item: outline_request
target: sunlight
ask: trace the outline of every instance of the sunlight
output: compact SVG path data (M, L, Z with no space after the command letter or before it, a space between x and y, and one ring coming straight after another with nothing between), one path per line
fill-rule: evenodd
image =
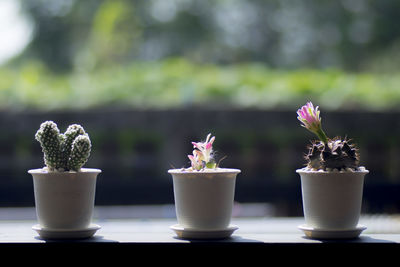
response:
M25 47L27 46L31 39L33 31L33 27L32 24L27 17L22 14L20 5L20 1L8 0L1 0L0 3L0 65L22 52Z

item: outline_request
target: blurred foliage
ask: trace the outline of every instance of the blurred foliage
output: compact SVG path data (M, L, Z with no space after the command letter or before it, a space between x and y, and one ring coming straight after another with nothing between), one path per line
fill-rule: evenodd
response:
M294 109L309 99L330 110L347 109L390 110L399 109L400 97L399 82L400 28L397 23L400 16L400 2L396 0L352 0L330 1L309 0L293 1L234 0L230 1L192 0L66 0L62 1L40 0L20 1L24 12L34 24L34 35L29 45L19 57L0 68L0 109L28 109L54 110L59 109L81 109L107 107L164 108L195 106L276 109Z
M355 71L370 69L381 71L391 71L400 65L396 60L382 62L381 58L393 59L393 55L398 59L400 48L400 28L397 23L400 16L400 0L344 0L336 1L302 0L297 1L283 0L275 1L253 0L249 1L233 0L228 1L196 0L87 0L83 1L71 0L56 1L48 0L21 1L24 12L34 24L35 33L31 43L23 55L24 58L34 58L42 61L54 71L68 71L75 68L81 69L89 69L110 64L121 64L133 61L159 60L169 57L184 57L195 62L225 64L254 61L262 62L273 68L320 68L333 67Z
M142 62L99 68L90 72L74 72L67 74L54 74L43 63L32 61L19 68L0 68L0 104L2 109L14 110L29 109L49 110L64 109L81 109L105 107L164 108L199 106L225 108L293 109L309 100L331 110L344 109L389 110L398 110L400 99L400 74L390 74L350 73L335 69L320 70L302 69L289 71L272 69L258 63L245 63L222 66L213 64L197 64L182 58L172 58L161 61Z

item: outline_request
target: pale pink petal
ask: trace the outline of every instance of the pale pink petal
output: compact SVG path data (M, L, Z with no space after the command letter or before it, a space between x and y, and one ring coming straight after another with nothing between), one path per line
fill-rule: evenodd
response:
M211 136L211 133L209 133L206 138L205 144L206 143L208 143Z
M209 142L210 143L212 144L214 142L215 138L215 136L213 136Z
M193 146L196 148L201 149L201 147L200 143L192 142Z
M210 142L206 144L205 149L208 150L212 148L212 143Z

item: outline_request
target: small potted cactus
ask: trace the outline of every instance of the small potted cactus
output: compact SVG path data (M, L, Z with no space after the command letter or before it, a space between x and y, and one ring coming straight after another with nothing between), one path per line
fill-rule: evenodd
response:
M297 111L298 119L306 129L315 134L319 138L309 145L307 154L305 156L307 163L306 167L296 170L301 178L303 204L303 208L305 219L305 225L298 226L309 238L353 238L358 236L366 227L358 224L361 209L364 179L365 175L369 172L363 166L359 166L359 154L358 150L350 140L337 137L331 139L327 137L321 126L320 111L318 105L315 109L311 102L309 102Z
M214 158L213 143L216 139L209 134L204 142L192 142L194 149L192 155L187 155L192 165L188 168L174 169L167 170L173 176L173 183L176 213L178 224L170 227L175 231L179 238L198 239L206 239L225 238L230 236L238 227L230 224L234 198L236 177L240 170L228 168L220 168Z
M86 238L91 236L101 227L91 223L94 204L96 181L97 175L102 171L98 169L82 168L87 161L91 150L91 144L89 136L84 130L82 126L76 124L70 125L64 134L61 134L56 124L52 121L47 121L42 123L35 136L36 140L40 143L44 156L45 167L38 169L33 169L28 171L33 177L34 192L37 217L39 224L32 227L43 239L76 238Z

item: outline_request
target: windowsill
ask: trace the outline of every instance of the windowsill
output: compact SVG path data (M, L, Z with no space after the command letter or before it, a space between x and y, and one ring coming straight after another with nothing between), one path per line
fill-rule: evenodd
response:
M80 242L121 243L191 243L191 241L179 239L169 227L177 223L172 205L162 205L158 206L126 206L96 207L93 222L101 226L93 238L76 241ZM223 240L216 240L212 242L233 243L286 244L326 243L326 241L306 238L298 226L304 223L304 217L278 217L258 216L263 206L248 206L254 209L256 216L234 216L231 222L239 227L230 238ZM37 223L34 207L30 208L0 208L0 243L45 243L31 227ZM400 243L400 215L362 215L359 223L368 227L357 239L334 241L344 243Z

